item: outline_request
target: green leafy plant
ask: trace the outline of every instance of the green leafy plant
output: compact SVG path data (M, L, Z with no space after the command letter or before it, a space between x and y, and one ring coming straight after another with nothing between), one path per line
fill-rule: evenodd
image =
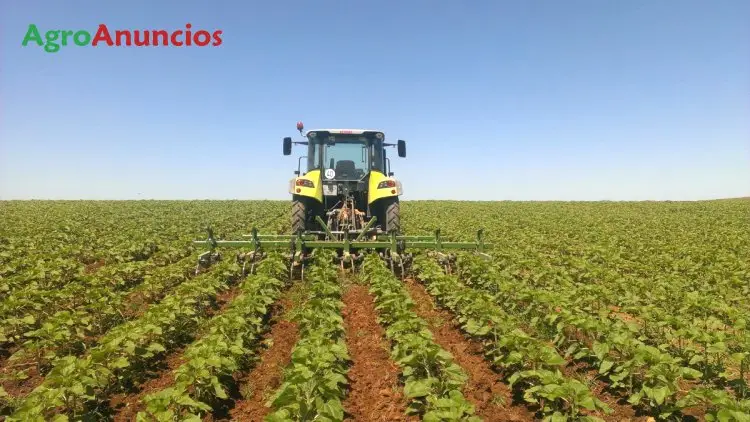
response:
M309 421L313 420L330 421L343 421L344 415L342 401L346 392L349 357L344 338L343 320L340 312L343 307L341 299L341 286L338 282L336 272L323 256L320 263L315 263L307 272L309 276L308 296L294 317L298 324L300 336L292 351L291 363L285 370L282 384L267 403L275 410L265 419L269 421Z
M407 410L410 414L420 414L424 420L434 421L447 420L477 421L481 419L474 416L474 407L460 391L468 377L454 361L452 355L437 345L434 341L426 322L414 313L414 303L399 280L390 272L379 258L373 255L365 258L361 278L368 283L374 296L381 323L385 325L387 337L391 340L393 345L391 353L394 360L402 369L402 379L405 396L411 401Z

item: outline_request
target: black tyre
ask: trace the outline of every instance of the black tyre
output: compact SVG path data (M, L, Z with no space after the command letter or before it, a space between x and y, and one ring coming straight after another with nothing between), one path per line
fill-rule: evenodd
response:
M304 202L298 200L294 200L292 204L291 226L293 235L306 230L306 206Z
M399 203L397 199L396 199L386 205L385 214L385 225L384 230L389 233L394 230L397 234L401 234L400 213L400 207Z

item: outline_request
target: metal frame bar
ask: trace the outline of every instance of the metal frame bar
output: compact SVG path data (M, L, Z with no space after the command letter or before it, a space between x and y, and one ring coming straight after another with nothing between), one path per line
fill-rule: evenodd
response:
M390 249L393 253L401 246L403 250L410 249L433 249L439 252L445 250L472 249L482 253L493 245L484 243L483 229L478 229L475 242L444 242L441 237L440 229L435 230L434 236L404 236L393 233L386 236L380 235L374 240L361 240L367 231L368 226L360 232L356 239L350 239L347 231L341 232L345 235L343 240L317 240L316 236L302 233L295 235L260 235L254 226L250 235L243 235L243 237L250 237L250 240L216 240L212 229L207 227L208 238L204 240L194 240L192 244L206 244L211 251L219 247L251 247L257 251L263 249L286 249L293 246L297 252L305 248L343 249L346 255L353 249ZM317 217L328 236L332 239L333 234L318 216Z
M358 241L362 240L362 239L375 223L377 221L377 217L373 216L362 230L355 240L356 241Z
M326 233L329 239L333 239L334 237L327 225L318 214L317 216L316 214L315 218L317 222L321 225Z

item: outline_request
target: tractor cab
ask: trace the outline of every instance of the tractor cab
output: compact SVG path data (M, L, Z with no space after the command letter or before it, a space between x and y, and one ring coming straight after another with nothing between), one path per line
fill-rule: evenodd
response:
M346 181L363 180L372 169L385 174L391 174L385 147L394 145L385 143L383 132L368 130L340 129L323 129L310 131L305 135L307 141L298 143L307 145L307 155L299 158L306 158L306 173L315 170L321 169L326 180ZM405 142L399 139L398 144L400 157L405 157ZM291 151L291 138L288 138L289 147Z
M322 169L324 181L356 181L363 180L372 169L384 172L384 166L382 140L375 139L375 132L345 133L344 132L355 132L351 130L332 131L328 130L307 132L308 146L307 163L308 171L316 169ZM381 137L383 133L378 133Z
M394 179L386 151L387 147L397 146L399 157L406 157L405 142L401 140L396 144L386 142L384 133L376 130L354 129L327 129L313 130L303 133L303 127L300 121L297 128L306 141L293 142L291 138L284 138L284 155L291 155L292 144L306 145L307 155L299 157L296 177L290 181L290 192L293 196L293 230L311 231L320 226L315 216L327 221L328 226L343 227L353 230L361 230L373 215L377 218L377 226L386 231L389 214L392 230L400 229L397 216L398 197L401 193L401 184ZM305 209L304 223L295 210ZM341 215L349 221L345 225L335 218ZM306 165L303 173L303 159Z

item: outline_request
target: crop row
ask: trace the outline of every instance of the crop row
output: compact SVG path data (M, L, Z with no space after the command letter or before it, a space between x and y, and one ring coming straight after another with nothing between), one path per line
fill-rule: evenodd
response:
M612 388L623 390L628 394L630 404L643 405L660 415L667 416L677 410L674 406L682 379L697 379L701 374L695 370L684 366L680 360L654 347L644 344L626 324L618 319L598 318L572 309L557 297L548 292L536 290L500 279L488 264L466 256L460 261L459 274L468 285L477 287L476 291L491 302L500 304L509 311L516 313L542 337L552 340L561 351L579 361L592 362L601 375L605 376Z
M314 263L306 273L306 277L309 281L308 296L294 317L299 327L299 338L292 351L291 362L284 372L282 384L270 399L269 404L274 411L266 417L266 421L310 421L314 420L341 421L344 416L342 401L346 394L348 365L350 359L344 337L344 330L341 312L343 305L341 298L342 290L335 268L328 263L328 255L324 253L319 262Z
M142 378L151 364L165 353L186 342L213 306L213 301L219 291L235 281L241 269L234 263L220 262L214 270L182 284L169 296L156 305L151 307L140 317L115 327L100 338L99 344L83 357L68 356L58 359L42 384L29 394L20 404L15 412L6 421L30 421L43 420L58 412L62 415L77 415L96 411L97 402L117 389L122 388Z
M248 205L238 202L230 203L218 208L202 201L168 202L71 201L27 202L1 201L0 208L5 221L0 230L0 299L4 299L10 293L33 285L37 289L61 288L70 282L75 282L91 268L95 268L103 263L109 266L127 262L157 261L183 252L187 248L193 248L189 241L205 236L203 228L208 221L222 228L216 235L237 234L248 229L247 222L278 231L281 226L280 208L288 208L288 204L266 201Z
M626 312L642 312L659 316L648 320L661 322L656 327L669 327L672 322L684 327L695 325L692 316L705 320L711 314L730 326L741 326L742 315L750 313L750 286L746 281L750 275L750 262L745 258L750 252L750 240L747 229L748 200L683 203L472 203L453 201L403 203L406 231L425 230L440 226L452 238L471 239L471 227L486 227L486 240L495 244L496 255L504 265L509 264L527 283L545 283L563 293L569 286L568 281L593 288L602 297L611 298L610 304L625 308ZM585 294L576 296L583 300L594 299Z
M17 247L9 247L0 254L4 258L0 270L0 297L3 298L14 291L32 286L41 289L47 289L60 288L84 275L88 266L102 261L113 264L144 261L155 255L158 249L156 244L152 241L145 241L140 244L132 239L123 242L119 247L109 248L103 248L104 256L95 257L93 251L86 253L79 250L72 250L70 244L66 242L66 238L56 240L65 246L61 248L52 248L47 244L40 250L35 250L28 248L29 239L22 239Z
M239 288L240 293L222 313L212 318L201 330L206 334L186 348L183 356L186 362L175 370L175 385L148 395L144 399L146 410L138 413L137 421L163 421L182 420L193 418L199 419L201 415L211 411L223 401L228 399L227 387L235 382L232 375L237 370L246 368L250 359L258 347L258 340L265 326L265 318L269 313L270 305L277 300L284 285L286 266L278 256L267 258L258 265L256 273L242 282Z
M189 243L172 245L168 244L157 245L153 240L140 242L130 239L111 249L103 248L97 257L89 254L74 253L64 250L72 247L65 243L56 249L49 246L31 255L22 248L13 248L14 254L7 251L0 253L6 259L0 260L0 299L4 301L11 295L18 297L39 296L64 288L73 283L87 283L90 278L89 273L104 265L107 272L111 267L121 272L136 271L146 263L161 266L178 260L192 252L193 248ZM6 307L0 305L0 310Z
M129 289L140 283L152 272L188 256L190 251L186 249L179 254L174 254L165 259L152 262L146 261L130 262L104 267L97 274L85 276L60 288L44 289L37 289L32 285L13 293L0 302L0 314L3 318L0 324L0 343L13 343L23 340L23 334L40 327L46 318L65 319L66 315L55 315L55 313L64 309L77 319L84 316L76 314L82 309L113 300L113 296L124 296Z
M414 268L419 279L426 284L428 292L436 298L438 302L453 312L464 331L483 343L487 356L491 357L493 363L505 371L511 386L522 389L526 400L531 403L540 404L542 413L553 418L571 417L577 418L583 410L612 412L610 408L595 396L586 385L577 380L563 375L559 368L567 363L557 352L554 347L524 331L521 322L505 312L487 295L462 285L456 277L444 274L442 268L432 258L422 255L415 259Z
M504 277L514 282L531 295L548 297L548 302L564 303L567 309L586 313L595 318L612 317L619 319L626 313L630 318L629 324L643 337L644 343L662 349L668 349L673 354L682 358L689 366L702 372L704 380L713 380L720 384L732 380L732 375L726 370L730 365L739 369L739 374L735 374L735 383L740 382L750 366L750 333L747 329L749 311L734 307L725 294L706 292L709 286L697 288L674 283L672 279L655 280L639 280L632 277L619 277L616 272L599 270L592 273L578 274L573 265L565 270L546 267L540 263L520 267L511 261L510 257L504 255L496 263ZM747 386L739 388L741 398L746 395Z
M374 296L381 323L386 327L386 335L392 343L392 359L401 367L405 394L410 401L407 413L421 415L423 420L434 422L444 420L481 421L474 414L474 407L460 391L468 378L459 365L455 363L451 354L436 344L426 322L414 312L414 303L402 284L375 254L365 257L361 278L369 284L370 291Z
M576 310L565 303L560 296L543 291L531 289L515 281L502 278L490 264L477 257L462 254L458 262L458 273L460 278L470 289L462 285L463 289L473 290L482 300L498 304L534 330L536 334L553 342L560 351L578 361L589 364L607 381L610 388L624 392L630 404L645 407L661 417L667 417L699 401L705 404L705 400L683 396L681 387L685 380L697 379L701 373L686 366L684 362L657 348L644 343L630 327L618 318L598 318ZM743 403L732 399L723 391L710 392L704 389L695 391L702 396L713 395L715 403L709 411L717 414L721 411L744 407Z
M148 269L141 283L132 289L126 290L112 290L105 284L88 289L76 303L68 305L68 309L58 311L45 318L44 314L37 314L39 319L22 334L20 348L9 358L9 362L18 361L22 362L32 359L40 371L60 357L70 354L77 355L96 342L96 338L111 328L130 319L136 308L160 299L174 287L194 276L194 258L188 257L172 265Z

